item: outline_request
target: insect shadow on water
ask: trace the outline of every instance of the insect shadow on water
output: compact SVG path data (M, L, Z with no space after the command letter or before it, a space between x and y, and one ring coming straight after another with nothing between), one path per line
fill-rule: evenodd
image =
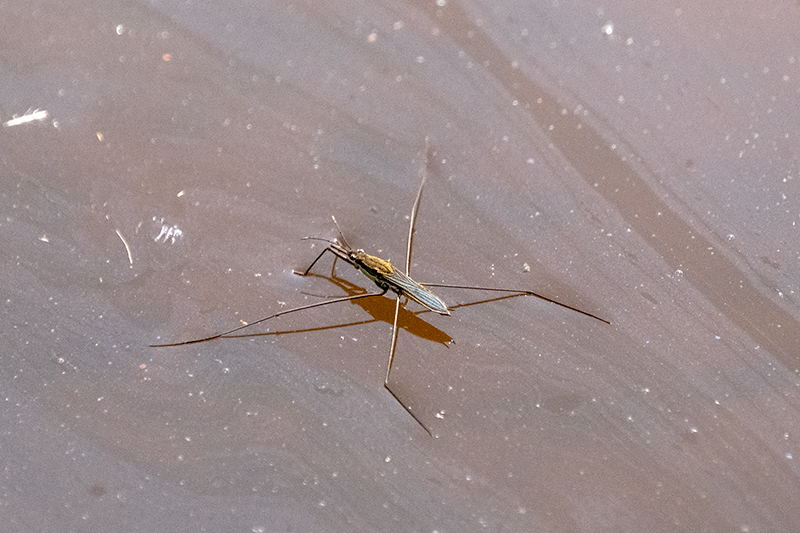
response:
M348 320L301 328L293 328L289 330L276 330L259 333L246 333L226 335L224 339L265 337L289 334L316 332L340 329L346 327L363 326L378 322L393 323L394 305L390 299L372 299L368 305L364 298L350 302L360 307L370 316L369 318ZM418 316L432 311L425 308L413 312L402 306L397 326L399 330L408 332L419 338L449 347L450 344L455 344L455 340L446 333ZM363 288L336 275L335 266L329 275L310 272L306 277L323 279L337 286L345 293L351 296L368 292ZM519 296L517 293L448 307L452 309L466 307ZM329 299L335 298L302 292L306 295Z
M242 336L232 334L274 318L292 313L328 305L365 298L383 296L390 290L397 295L394 316L390 349L384 381L384 387L417 423L432 437L431 432L406 403L402 401L390 386L390 376L395 355L398 337L398 320L401 307L410 300L419 304L428 310L443 315L450 316L450 308L427 287L462 289L507 293L520 296L529 295L587 316L607 324L611 322L595 315L528 290L439 283L420 283L413 280L410 276L411 253L417 215L427 175L429 147L427 137L421 175L421 181L411 212L406 254L405 272L394 267L390 262L369 254L360 249L353 249L348 243L334 216L331 216L339 237L333 240L317 237L304 237L303 240L326 241L327 245L304 272L293 272L301 276L314 275L309 272L326 253L334 255L333 272L337 258L347 262L374 282L380 291L363 293L330 299L281 311L255 321L212 336L175 343L149 345L153 347L170 347L201 343L223 338L232 338ZM405 303L401 303L401 298L405 298Z

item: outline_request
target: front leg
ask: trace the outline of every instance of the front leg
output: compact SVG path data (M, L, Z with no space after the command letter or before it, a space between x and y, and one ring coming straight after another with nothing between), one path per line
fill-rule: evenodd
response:
M326 247L316 258L306 270L302 273L296 270L292 271L296 274L300 276L307 276L312 268L322 257L326 252L330 252L334 254L335 257L334 262L334 268L335 266L335 259L339 256L333 252L330 247Z

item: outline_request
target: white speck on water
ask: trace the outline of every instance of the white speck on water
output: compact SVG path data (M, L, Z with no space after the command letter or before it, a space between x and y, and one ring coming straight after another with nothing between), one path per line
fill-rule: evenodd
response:
M154 239L155 242L160 242L165 243L170 240L170 244L175 244L175 242L183 237L183 231L176 225L172 225L164 224L164 218L161 218L159 222L161 225L161 231ZM154 222L157 217L153 217Z

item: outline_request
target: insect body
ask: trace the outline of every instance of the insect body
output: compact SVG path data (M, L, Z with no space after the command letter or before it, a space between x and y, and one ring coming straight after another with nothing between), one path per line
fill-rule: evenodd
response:
M352 256L359 270L361 271L381 288L387 287L400 296L404 296L429 309L440 314L449 316L450 312L445 303L431 291L391 265L390 261L386 261L358 250Z
M320 240L328 242L328 246L301 275L307 275L312 268L325 252L331 252L337 257L349 263L375 283L379 288L386 292L390 291L414 301L430 310L443 315L451 315L447 305L434 293L395 267L388 261L369 254L360 249L352 250L347 243L334 217L332 217L341 238L341 243L319 238L306 238L310 240Z

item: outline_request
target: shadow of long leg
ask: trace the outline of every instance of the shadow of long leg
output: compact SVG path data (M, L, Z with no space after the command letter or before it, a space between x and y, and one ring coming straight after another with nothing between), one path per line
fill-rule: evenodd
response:
M213 340L225 337L230 334L280 316L300 311L332 304L346 301L350 301L362 298L385 295L388 289L383 289L382 292L368 293L344 297L306 305L278 312L258 320L218 334L208 337L175 343L150 345L150 347L168 347L194 344Z
M412 411L397 395L390 387L389 381L398 338L398 322L400 306L401 306L400 298L398 297L396 301L395 314L393 325L391 346L384 383L385 388L395 399L429 435L433 436L431 432Z
M612 324L610 322L593 314L587 312L552 299L531 291L526 290L488 287L466 286L462 285L435 283L419 283L426 287L453 288L498 292L517 293L523 295L529 295L576 312L608 324Z

